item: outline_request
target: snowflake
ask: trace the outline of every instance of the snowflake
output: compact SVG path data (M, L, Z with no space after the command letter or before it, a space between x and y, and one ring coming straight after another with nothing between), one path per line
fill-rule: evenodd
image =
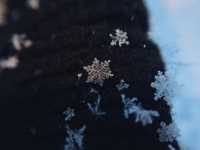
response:
M129 84L128 84L122 79L119 84L116 85L116 87L118 90L119 91L123 91L124 89L128 89L129 88Z
M101 116L106 114L106 113L101 111L99 107L100 107L101 97L99 94L97 100L94 104L88 103L87 104L89 109L92 113L93 114L97 116Z
M67 108L66 112L65 110L63 114L65 115L65 121L70 121L75 115L74 110L75 109Z
M173 142L179 135L179 131L175 124L176 123L172 123L168 125L167 126L165 122L161 122L160 124L161 128L157 129L157 133L159 134L159 138L160 142Z
M134 114L136 115L135 122L138 123L136 122L141 122L143 126L146 126L148 124L152 124L153 122L153 117L158 117L160 116L158 112L156 111L150 110L146 110L143 108L142 108L141 104L137 104L135 103L139 100L137 98L133 97L132 99L128 98L125 98L125 95L121 95L123 104L124 104L124 115L127 120L129 117L129 115Z
M104 80L109 79L109 78L115 76L112 74L109 64L110 66L110 60L107 60L103 62L101 62L96 58L94 58L94 60L92 64L93 65L86 66L82 68L87 71L88 75L88 78L86 82L91 83L100 84L98 85L103 86Z
M128 40L127 32L123 32L122 30L118 29L115 30L115 35L111 34L108 35L110 36L112 40L110 44L112 46L116 46L118 44L120 47L124 44L129 45L130 43Z
M66 127L67 131L67 135L69 135L65 138L65 142L66 142L64 146L64 150L81 150L85 149L83 147L83 140L84 136L83 134L86 128L86 126L83 126L83 127L79 129L75 129L73 130L68 126Z
M167 71L164 75L163 72L159 71L158 71L157 75L155 77L155 81L151 83L151 87L156 89L156 92L154 94L154 100L156 100L156 101L163 97L168 103L170 106L171 104L171 102L169 101L174 95L174 90L173 90L175 86L175 83L177 83L168 76L170 76L168 72Z

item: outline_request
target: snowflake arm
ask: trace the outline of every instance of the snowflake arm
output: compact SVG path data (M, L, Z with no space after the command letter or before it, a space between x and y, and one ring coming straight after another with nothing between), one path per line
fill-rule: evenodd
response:
M99 94L97 100L94 104L88 103L87 104L89 109L92 113L93 114L97 116L101 116L106 114L106 112L102 112L100 109L101 96Z
M69 108L68 107L66 111L64 111L63 115L64 113L65 119L66 122L71 120L75 115L74 109Z
M83 134L86 128L86 126L83 126L83 127L79 129L76 129L72 130L69 126L65 127L67 128L67 135L68 135L65 139L65 141L64 150L83 150L83 140L84 136Z

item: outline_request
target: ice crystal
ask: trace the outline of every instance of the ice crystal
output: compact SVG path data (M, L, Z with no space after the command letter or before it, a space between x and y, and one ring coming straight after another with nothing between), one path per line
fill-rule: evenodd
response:
M124 89L128 89L129 88L129 84L128 84L123 80L121 80L119 84L116 85L116 87L118 90L119 91L123 91Z
M157 129L157 133L159 134L159 141L162 142L173 142L179 135L179 131L175 124L176 123L172 123L168 125L167 126L165 122L161 122L160 124L161 128Z
M119 29L116 29L115 31L115 35L114 35L110 33L109 36L110 36L112 40L110 44L112 46L120 45L119 46L120 48L123 44L127 45L131 44L130 43L128 40L127 32L125 32Z
M169 76L170 76L168 72L167 71L164 75L164 73L160 71L159 70L156 76L155 74L155 81L151 83L151 87L156 89L156 92L154 94L154 100L156 100L156 101L162 98L163 98L167 101L170 106L171 104L171 102L169 101L174 95L174 90L173 90L175 86L175 81L172 80Z
M124 115L126 119L128 119L130 115L134 114L135 116L135 122L138 123L136 122L141 122L143 126L146 126L148 124L152 124L153 122L153 117L158 117L160 116L158 112L156 111L150 110L146 110L143 108L142 108L141 104L137 104L135 103L139 100L137 98L133 97L132 99L128 98L125 97L125 95L121 95L122 97L122 101L124 105Z
M112 73L111 69L110 68L110 60L105 60L104 62L100 62L97 58L94 58L94 60L92 64L87 66L84 66L83 69L88 73L88 77L86 82L90 83L99 84L101 86L103 86L104 80L109 79L109 78L115 76Z
M70 121L75 115L74 109L69 108L68 107L66 111L63 112L65 113L63 113L65 117L65 121Z
M68 135L65 139L65 141L64 150L81 150L85 149L83 147L83 141L84 135L83 135L86 128L86 126L81 127L83 128L77 129L72 129L68 126L66 126L67 131L67 135Z
M106 113L100 110L100 107L101 97L99 94L98 97L96 101L93 103L95 104L87 103L89 109L92 113L93 114L96 116L101 116L106 114Z

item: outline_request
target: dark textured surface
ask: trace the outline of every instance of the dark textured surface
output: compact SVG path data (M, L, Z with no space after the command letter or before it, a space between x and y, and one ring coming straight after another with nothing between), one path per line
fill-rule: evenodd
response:
M5 146L0 149L5 150L17 149L22 150L63 150L65 132L63 111L69 106L76 109L77 116L71 121L71 126L75 128L79 128L84 124L87 126L84 144L85 150L145 150L149 149L156 150L168 150L167 143L160 143L156 131L159 126L160 121L171 122L170 110L164 101L155 102L153 99L154 90L150 87L150 83L154 80L154 76L158 70L164 71L164 65L157 46L147 37L148 27L148 18L146 8L141 0L44 0L41 4L41 8L37 11L33 11L25 7L24 1L10 1L9 5L11 10L19 13L19 20L13 21L11 13L8 25L0 29L0 53L1 57L6 57L16 53L8 41L13 33L26 33L35 44L30 48L17 53L21 64L14 70L4 70L0 72L0 109L2 117L1 121L3 132L1 133L5 139L2 142ZM154 123L145 127L130 120L124 119L122 109L120 94L114 86L122 79L126 80L131 85L126 94L131 97L135 96L139 98L145 108L159 111L161 117L156 119ZM92 62L95 57L101 60L110 59L112 72L116 75L112 79L106 80L103 87L99 87L95 85L85 84L86 74L82 68ZM82 101L89 99L88 95L90 87L93 87L99 91L102 96L102 108L108 114L105 118L98 120L91 115ZM113 33L116 28L120 28L128 33L130 45L121 47L110 47L109 33ZM83 78L77 81L77 73L84 72ZM147 48L142 48L145 43Z

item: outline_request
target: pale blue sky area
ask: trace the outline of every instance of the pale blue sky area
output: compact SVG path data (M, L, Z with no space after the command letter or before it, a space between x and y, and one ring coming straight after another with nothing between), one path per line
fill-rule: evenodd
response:
M149 34L154 41L160 46L162 55L167 65L168 71L173 72L173 78L175 78L177 82L180 86L176 90L177 95L173 100L173 110L175 113L174 118L177 124L181 131L181 135L179 139L181 145L183 146L184 150L200 150L200 44L200 0L145 0L149 11L150 15L151 30Z

